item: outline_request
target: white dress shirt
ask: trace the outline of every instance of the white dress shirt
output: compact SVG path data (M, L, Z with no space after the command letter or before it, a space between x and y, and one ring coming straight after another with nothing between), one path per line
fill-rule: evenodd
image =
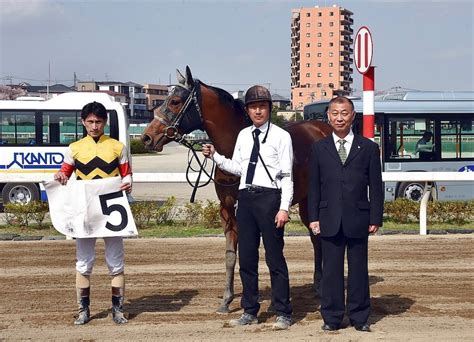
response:
M354 138L354 134L352 130L353 129L351 129L346 137L342 138L338 137L334 132L332 134L336 148L337 152L339 149L341 144L339 142L340 139L344 139L346 142L344 143L344 147L346 151L346 155L349 156L349 154Z
M270 129L265 143L262 143L269 128L268 122L259 127L261 133L258 138L260 142L260 154L271 176L275 182L272 183L259 156L252 185L270 188L281 189L281 196L280 209L288 211L292 201L293 195L293 182L292 178L293 156L292 143L290 134L276 125L270 124ZM254 143L252 132L257 128L253 125L240 131L236 143L233 154L232 159L228 159L216 152L213 154L213 159L221 169L241 177L240 180L239 190L246 188L245 181L249 162ZM284 178L278 179L277 174L282 174Z

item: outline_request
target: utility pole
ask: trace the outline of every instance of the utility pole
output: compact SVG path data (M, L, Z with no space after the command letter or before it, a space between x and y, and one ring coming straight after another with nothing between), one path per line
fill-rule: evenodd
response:
M47 90L47 99L49 99L49 90L50 82L51 72L50 74L51 69L50 64L50 60L48 63L48 75Z

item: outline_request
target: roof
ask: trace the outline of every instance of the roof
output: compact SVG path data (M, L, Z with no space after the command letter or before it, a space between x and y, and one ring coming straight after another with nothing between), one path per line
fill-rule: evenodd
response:
M129 81L129 82L124 83L129 86L138 87L143 87L143 85Z
M449 100L458 101L474 101L474 92L470 91L397 91L393 92L389 92L385 94L375 95L375 101L441 101L451 101Z
M45 93L49 91L51 93L63 93L67 92L76 91L71 87L67 86L63 84L56 84L49 86L49 90L48 87L43 85L41 86L36 86L26 85L26 89L28 93L36 93L34 92L41 93Z
M126 97L127 95L122 93L109 90L96 90L92 92L99 93L103 93L107 94L111 96L124 96ZM90 91L84 91L82 92L86 92L90 93Z
M61 93L76 91L71 88L73 87L69 87L63 84L56 84L49 86L49 92L60 93ZM48 91L47 87L43 87L43 89L41 89L37 92L46 92Z
M283 102L283 101L287 102L291 102L289 101L291 100L278 94L272 94L271 97L272 97L272 101L278 101Z

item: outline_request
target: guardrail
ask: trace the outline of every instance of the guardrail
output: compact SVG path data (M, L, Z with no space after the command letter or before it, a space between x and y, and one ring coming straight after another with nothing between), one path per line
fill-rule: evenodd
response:
M420 205L420 235L427 235L427 206L432 187L432 182L441 181L474 181L474 172L382 172L382 178L384 182L396 182L417 181L426 183L423 196ZM139 183L182 183L186 182L186 173L134 173L133 178L134 182ZM0 183L14 182L18 183L26 182L37 183L54 179L52 173L0 173ZM188 178L192 181L196 181L197 177L197 173L191 173ZM200 182L206 182L209 178L204 174L200 177Z

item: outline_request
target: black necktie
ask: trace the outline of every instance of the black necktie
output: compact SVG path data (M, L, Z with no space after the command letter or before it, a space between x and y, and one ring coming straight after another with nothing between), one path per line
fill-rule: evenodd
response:
M247 170L246 179L246 184L248 185L252 185L252 182L254 177L256 166L258 160L259 146L260 146L258 137L261 132L258 128L253 131L254 135L254 143L249 163Z

